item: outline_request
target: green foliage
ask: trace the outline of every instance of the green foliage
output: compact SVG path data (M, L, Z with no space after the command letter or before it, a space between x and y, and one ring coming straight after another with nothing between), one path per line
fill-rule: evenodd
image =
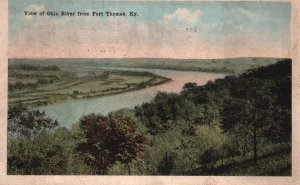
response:
M8 174L20 174L24 175L35 174L85 174L90 172L89 168L83 162L82 157L75 152L76 143L81 137L75 137L79 135L74 130L70 131L65 128L55 128L58 124L57 122L52 120L46 116L44 112L37 110L33 110L26 106L21 104L14 106L10 106L8 112L8 170Z
M208 148L200 157L200 159L199 159L202 165L206 168L207 168L207 165L212 162L214 162L214 160L217 156L217 151L212 148Z
M138 106L135 108L136 116L140 118L141 122L148 128L150 133L155 135L161 133L166 132L173 127L176 120L182 120L187 121L191 123L197 122L203 115L202 107L196 105L190 100L182 97L176 94L172 93L169 94L164 92L159 92L155 98L149 103L145 103L141 106Z
M249 71L239 76L229 76L223 79L219 79L213 82L209 82L203 86L198 86L192 82L184 85L183 90L180 95L169 93L158 93L156 97L149 103L144 104L135 108L136 115L147 128L152 136L152 141L147 154L146 167L150 174L190 174L192 169L203 168L200 174L208 174L212 173L207 166L212 166L219 161L223 163L226 159L239 156L246 157L253 156L251 160L257 161L260 155L263 151L264 146L273 145L279 142L290 142L291 128L290 105L290 97L291 61L287 60L270 66Z
M166 151L162 160L161 162L160 160L160 165L158 167L159 174L165 175L169 175L173 171L175 164L176 154L177 153L168 151L167 152Z
M276 85L280 83L284 78L287 84L291 83L287 81L291 74L289 70L290 61L286 61L284 62L280 62L269 67L267 72L265 68L261 68L254 70L242 75L232 82L236 85L231 88L231 97L226 100L227 103L222 111L222 128L239 138L243 139L245 144L244 149L247 142L246 140L250 140L253 148L253 156L255 161L257 158L257 146L262 138L268 138L274 141L289 141L289 137L288 133L290 128L290 123L288 119L286 113L290 111L289 100L286 101L284 106L280 103L279 96L286 96L287 99L290 98L290 95L279 94L276 89L286 89ZM278 79L278 74L283 76Z
M215 162L208 165L207 166L194 169L190 174L213 175L278 175L291 175L291 152L290 154L291 149L289 143L282 143L278 144L272 144L264 145L264 147L261 151L259 155L256 164L252 159L252 154L248 153L242 156L228 157Z
M108 168L109 167L118 161L127 165L129 174L131 173L129 163L134 160L141 160L144 152L144 146L147 142L147 139L143 136L136 133L136 124L132 118L123 116L119 114L112 114L107 117L100 115L91 114L81 118L80 123L80 127L83 131L85 140L78 145L78 151L82 152L86 156L85 158L88 165L92 167L92 168L96 174L107 174Z
M30 70L37 71L58 71L61 69L58 66L54 65L43 66L39 65L22 64L21 64L17 65L11 66L9 67L13 69L18 69L30 71Z
M47 129L53 128L59 124L46 117L45 113L38 110L32 110L21 104L19 104L15 106L10 106L8 112L8 173L34 174L46 172L40 169L47 164L51 165L42 169L46 169L52 172L50 166L54 164L62 164L64 159L60 159L60 148L56 145L50 145L46 142L40 143L38 142L42 139L46 141L52 141L47 138ZM45 143L47 147L43 147ZM46 158L49 161L45 161Z
M8 114L8 174L98 174L121 175L127 174L142 175L282 175L290 175L291 167L291 60L285 60L269 66L251 70L239 76L230 76L210 82L203 86L198 86L194 83L185 84L180 94L160 92L151 102L143 104L132 109L124 109L113 112L106 116L98 114L92 114L82 117L79 123L70 130L63 128L55 128L58 124L46 116L44 112L36 110L32 110L24 105L10 106ZM223 70L230 70L224 66Z
M45 112L38 110L31 110L26 106L22 104L18 104L14 106L9 106L8 111L8 133L9 137L12 137L13 139L21 137L25 137L30 140L34 139L39 133L45 129L50 129L55 127L59 124L57 122L52 120L46 116Z

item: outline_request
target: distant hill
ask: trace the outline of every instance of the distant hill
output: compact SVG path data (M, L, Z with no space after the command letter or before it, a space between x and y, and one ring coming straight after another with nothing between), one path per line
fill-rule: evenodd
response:
M110 59L82 59L78 58L70 59L71 58L65 59L9 59L9 64L22 63L35 63L41 65L46 61L48 66L49 62L53 65L63 66L67 66L74 65L74 67L86 66L93 67L118 67L141 68L151 68L173 70L195 71L208 72L218 73L239 74L248 70L276 63L283 58L264 58L252 57L250 58L238 58L216 59L180 59L158 58L142 58Z

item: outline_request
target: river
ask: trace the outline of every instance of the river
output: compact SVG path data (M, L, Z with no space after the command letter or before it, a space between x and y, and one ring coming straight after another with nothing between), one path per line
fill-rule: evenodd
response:
M133 91L115 95L101 97L97 98L85 99L76 101L64 102L59 103L40 107L39 109L44 110L49 117L59 122L60 126L63 126L67 128L71 128L74 123L78 122L81 117L90 113L100 113L104 115L110 112L124 108L132 108L143 103L144 102L148 102L155 97L158 91L171 92L178 93L181 91L184 84L190 82L194 82L199 85L203 85L209 81L219 78L222 78L226 75L222 74L208 73L202 72L180 71L153 69L124 68L123 68L111 68L121 70L142 71L147 71L157 75L164 76L173 80L165 84L160 85L147 88L141 90Z

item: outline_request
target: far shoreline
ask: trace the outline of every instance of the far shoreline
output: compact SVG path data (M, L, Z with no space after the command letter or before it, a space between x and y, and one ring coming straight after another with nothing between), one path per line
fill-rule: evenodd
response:
M247 70L276 63L278 61L286 59L287 58L263 57L240 57L226 58L204 59L186 59L164 58L140 58L135 58L9 58L8 60L10 64L15 62L19 63L21 62L23 63L30 62L42 65L47 65L47 63L54 64L60 66L70 66L74 65L78 67L87 65L97 67L117 67L136 68L155 69L159 69L179 71L193 71L213 73L224 73L229 75L240 74L247 71Z
M82 101L90 99L94 99L111 96L115 95L122 94L130 92L142 90L147 88L156 86L161 85L168 83L172 81L173 80L165 77L164 76L165 80L164 78L161 82L153 84L149 84L149 85L145 87L137 88L128 89L123 91L107 93L108 94L102 94L90 96L87 96L82 98L67 100L63 100L59 101L59 100L55 102L43 105L40 105L30 104L28 105L34 108L38 108L46 106L59 104L69 102L74 102ZM12 105L14 105L13 103Z

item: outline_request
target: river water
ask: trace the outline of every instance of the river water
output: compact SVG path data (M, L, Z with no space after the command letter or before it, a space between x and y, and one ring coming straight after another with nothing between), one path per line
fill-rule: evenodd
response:
M140 90L128 92L120 94L95 98L79 100L75 101L65 102L39 107L39 109L44 110L48 116L55 120L59 122L60 126L71 128L74 123L78 122L81 117L90 113L100 113L104 115L112 111L118 110L124 108L132 108L143 103L144 102L148 102L155 97L158 91L171 92L178 93L181 91L184 84L190 82L194 82L199 85L203 85L209 81L219 78L222 78L226 75L220 74L199 72L183 71L164 70L158 69L148 69L126 68L111 68L121 70L142 71L147 71L158 75L167 77L173 80L165 84L147 88Z

